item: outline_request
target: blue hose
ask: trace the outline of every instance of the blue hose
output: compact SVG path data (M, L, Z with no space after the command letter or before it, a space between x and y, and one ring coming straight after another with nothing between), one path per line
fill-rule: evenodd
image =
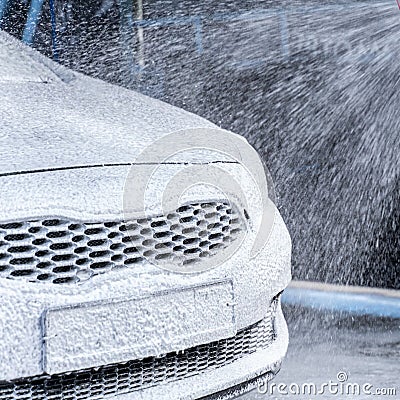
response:
M8 0L0 0L0 28L1 30L1 26L3 17L7 10L8 6Z
M28 45L32 45L34 41L34 36L41 16L43 3L44 0L32 0L30 6L25 26L22 37L23 42Z
M332 312L346 312L355 315L368 315L377 317L400 318L400 297L392 297L376 294L327 291L293 287L288 287L285 291L282 297L282 302L289 305L297 305L302 306L316 310Z

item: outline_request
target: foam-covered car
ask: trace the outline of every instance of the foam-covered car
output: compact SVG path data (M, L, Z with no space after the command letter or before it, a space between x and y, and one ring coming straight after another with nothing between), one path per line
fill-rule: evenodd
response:
M240 136L223 130L197 116L135 92L75 73L53 62L4 33L0 35L0 399L197 399L213 396L228 398L255 387L258 382L271 379L278 371L288 346L288 334L280 303L280 295L290 280L291 240L285 225L271 198L272 189L262 163L254 149Z

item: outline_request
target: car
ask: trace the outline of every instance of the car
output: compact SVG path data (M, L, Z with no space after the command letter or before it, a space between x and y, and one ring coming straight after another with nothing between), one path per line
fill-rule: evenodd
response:
M219 128L203 118L133 91L76 73L48 59L4 32L0 32L0 165L0 367L0 399L174 399L231 398L271 379L279 370L288 347L288 332L281 306L281 295L291 279L291 238L273 199L273 188L257 152L240 136Z

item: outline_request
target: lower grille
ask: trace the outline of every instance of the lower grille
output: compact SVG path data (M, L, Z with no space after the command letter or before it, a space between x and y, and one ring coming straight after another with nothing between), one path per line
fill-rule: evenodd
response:
M228 365L245 356L269 347L275 338L274 321L277 302L277 298L275 298L265 319L237 333L234 337L194 347L179 353L170 353L162 357L150 357L142 360L138 360L68 373L46 376L27 378L0 384L0 400L70 400L101 399L107 396L113 396L179 380Z

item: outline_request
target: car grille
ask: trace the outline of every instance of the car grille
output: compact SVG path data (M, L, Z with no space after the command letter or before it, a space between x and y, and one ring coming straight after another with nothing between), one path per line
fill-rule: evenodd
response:
M161 357L149 357L142 360L134 360L128 362L56 375L35 377L0 383L0 400L70 400L101 399L107 396L113 396L179 380L225 366L257 351L268 348L275 339L274 321L278 298L276 297L273 301L266 318L255 324L239 332L233 337L197 346L178 353L174 352Z
M209 202L185 205L166 215L137 219L128 222L120 221L112 221L93 223L84 223L63 218L14 222L4 224L0 224L0 277L14 279L22 279L33 282L50 282L56 284L72 283L88 279L97 274L106 272L118 267L131 267L146 260L153 264L172 264L176 267L184 267L216 255L219 249L225 248L233 242L244 228L243 221L237 210L226 202Z

